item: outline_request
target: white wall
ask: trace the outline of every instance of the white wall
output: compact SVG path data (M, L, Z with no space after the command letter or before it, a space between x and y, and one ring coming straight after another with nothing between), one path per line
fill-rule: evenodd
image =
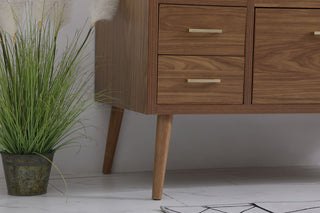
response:
M179 115L174 118L171 143L168 161L168 169L220 168L225 167L290 166L300 165L307 166L317 166L320 162L320 115L186 115ZM156 120L155 116L147 116L132 112L126 112L124 118L114 165L115 172L127 172L152 170L154 152ZM96 116L91 121L100 127L90 130L89 135L95 138L96 142L89 143L78 155L72 150L68 150L58 153L56 161L65 172L80 173L97 173L101 171L105 143L106 131L108 125L106 120L109 116L108 110L100 113L94 112Z
M199 115L175 116L168 162L168 169L218 168L225 167L285 166L303 165L316 166L320 164L320 115L312 114L308 115ZM119 139L119 143L114 164L114 172L127 172L152 170L154 152L156 120L156 116L148 116L126 111ZM95 108L86 113L90 124L96 127L87 130L90 141L81 141L82 145L81 151L77 148L60 151L55 155L55 163L60 167L64 174L94 174L101 173L110 109L107 105L96 104ZM73 15L72 23L65 27L63 34L72 36L71 32L80 27L89 16L87 9L91 1L87 0L75 0L77 3ZM0 167L0 177L4 172ZM90 47L93 52L93 40ZM52 174L57 174L54 170ZM93 73L93 64L91 69Z

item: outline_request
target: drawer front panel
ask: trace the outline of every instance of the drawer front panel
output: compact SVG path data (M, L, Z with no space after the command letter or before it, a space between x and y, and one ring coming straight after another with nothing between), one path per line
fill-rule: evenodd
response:
M244 57L230 57L208 56L159 56L158 73L158 104L243 104Z
M160 5L159 24L159 54L170 54L193 55L219 55L244 56L246 21L246 8L236 7L195 6Z
M254 67L253 90L253 104L320 104L320 35L316 35L320 29L320 9L266 9L258 8L256 11L256 21Z

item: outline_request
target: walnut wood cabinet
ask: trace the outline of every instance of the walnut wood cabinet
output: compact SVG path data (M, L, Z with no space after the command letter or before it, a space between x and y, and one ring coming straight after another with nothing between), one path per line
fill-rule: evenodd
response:
M164 181L173 114L212 114L277 113L320 113L320 0L121 0L116 17L111 21L98 22L96 29L96 92L105 94L105 98L96 100L112 104L112 108L103 173L110 174L124 110L131 110L143 114L158 114L154 174L153 199L161 199Z

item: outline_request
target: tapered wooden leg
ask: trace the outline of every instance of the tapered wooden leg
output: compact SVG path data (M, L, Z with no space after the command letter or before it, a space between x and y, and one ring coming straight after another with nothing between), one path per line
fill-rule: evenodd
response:
M106 174L110 174L111 172L114 156L116 149L120 130L124 111L123 109L115 107L112 107L109 125L108 135L107 140L105 154L103 169L103 173Z
M173 116L171 115L158 115L157 125L156 142L155 156L154 167L153 191L152 199L156 200L161 200L166 170L167 159L168 155L169 145L171 133L172 124Z

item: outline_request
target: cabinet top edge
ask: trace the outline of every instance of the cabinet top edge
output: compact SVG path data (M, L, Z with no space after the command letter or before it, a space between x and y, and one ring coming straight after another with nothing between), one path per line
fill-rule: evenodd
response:
M248 4L248 0L149 0L151 1L155 1L159 4L175 4L192 5L198 5L217 6L247 6Z
M320 8L320 0L253 0L255 5L255 7L266 7L285 8Z
M172 4L193 5L197 5L218 6L230 6L245 7L253 4L256 7L287 8L320 8L320 0L149 0L150 2L155 3L155 2L159 4Z

